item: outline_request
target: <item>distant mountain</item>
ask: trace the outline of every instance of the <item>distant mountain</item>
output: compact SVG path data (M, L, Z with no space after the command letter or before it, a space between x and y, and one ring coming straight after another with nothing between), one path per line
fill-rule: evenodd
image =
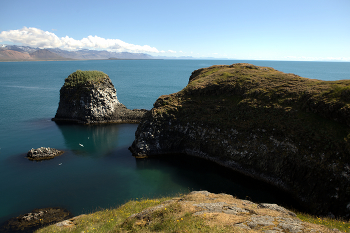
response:
M31 57L37 60L66 60L67 58L61 56L55 53L50 51L47 49L39 49L29 54Z
M109 59L155 59L151 55L143 53L135 53L123 52L119 53L115 52L111 52L104 50L92 50L84 49L76 51L69 51L56 48L43 49L26 46L8 45L0 45L0 61L20 61L47 60L86 60Z
M25 53L13 50L0 50L0 61L9 61L26 60L35 60L27 53Z

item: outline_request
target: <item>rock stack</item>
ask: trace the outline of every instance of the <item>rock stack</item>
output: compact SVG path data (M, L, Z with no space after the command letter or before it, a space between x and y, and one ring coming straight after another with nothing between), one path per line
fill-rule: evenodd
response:
M84 71L78 70L67 77L60 91L60 100L56 115L52 120L57 121L71 121L84 124L103 123L138 123L141 119L147 110L141 109L129 110L123 104L118 101L115 88L107 74L100 71Z

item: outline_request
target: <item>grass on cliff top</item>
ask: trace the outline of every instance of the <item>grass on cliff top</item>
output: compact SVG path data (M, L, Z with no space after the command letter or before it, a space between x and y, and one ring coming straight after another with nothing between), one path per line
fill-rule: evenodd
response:
M318 151L327 152L326 158L333 160L338 158L332 157L331 151L339 150L346 155L350 149L350 128L346 123L346 114L341 115L342 112L350 111L350 80L324 81L313 79L303 78L293 74L287 74L268 67L261 67L248 64L235 64L230 66L224 65L205 68L194 71L187 86L180 92L159 97L152 111L157 115L168 115L181 122L195 122L210 127L217 127L224 130L236 129L241 132L246 132L248 135L258 129L263 129L279 135L288 135L292 140L304 142L300 147L300 153L309 149L309 145L319 141ZM350 156L338 156L346 163L350 162Z
M171 199L170 196L158 199L147 199L130 201L116 209L106 209L80 217L74 221L75 226L71 227L59 227L54 224L43 228L36 231L36 233L69 232L75 232L79 233L84 232L97 232L101 233L108 232L215 232L232 232L232 227L228 226L208 226L203 218L197 216L193 216L189 213L181 212L181 206L177 203L172 204L164 208L154 212L151 217L152 225L145 221L134 219L127 219L133 214L138 213L147 208L159 205L164 201Z
M275 101L281 103L290 98L296 100L306 95L312 94L315 100L324 100L328 102L340 101L345 104L350 104L350 80L325 81L314 79L304 78L294 74L282 72L269 67L261 67L239 62L238 64L229 65L213 66L195 71L191 76L189 83L182 92L187 93L194 93L203 94L215 88L220 90L222 94L228 93L233 90L240 90L241 92L254 97L261 97L268 102Z
M68 76L65 80L64 86L67 87L72 87L81 85L85 84L92 85L90 84L95 84L103 81L108 75L101 71L94 71L96 70L91 71L87 71L77 70Z
M75 225L70 227L59 227L54 224L43 228L36 231L36 233L69 232L75 232L79 233L84 232L97 232L101 233L108 232L215 232L242 232L242 229L235 229L228 225L217 225L207 224L206 220L199 216L192 216L191 213L182 211L181 207L178 203L174 203L162 209L157 210L152 214L151 219L152 224L148 224L145 220L138 220L134 218L128 219L132 214L138 213L147 208L156 206L167 200L171 200L171 197L163 197L165 198L153 199L143 199L130 201L118 208L112 209L106 209L78 217L74 222ZM350 222L346 221L326 218L321 218L305 214L299 213L296 215L303 221L323 225L331 229L336 228L344 232L350 232Z

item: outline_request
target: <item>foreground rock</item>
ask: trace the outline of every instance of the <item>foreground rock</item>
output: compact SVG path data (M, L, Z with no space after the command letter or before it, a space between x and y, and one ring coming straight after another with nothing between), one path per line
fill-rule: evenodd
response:
M28 213L11 219L6 222L5 225L0 228L0 232L32 232L37 229L41 227L68 219L72 217L72 214L68 210L61 208L45 208L41 209L35 209Z
M203 220L205 225L211 226L214 230L216 226L220 227L225 226L226 232L287 232L291 233L306 232L338 232L338 230L331 230L323 226L304 222L297 218L295 213L275 204L266 204L268 203L257 204L250 201L238 199L228 194L216 194L205 191L193 191L187 195L171 199L160 204L146 209L140 212L133 214L124 221L121 225L115 226L116 232L135 232L129 229L137 229L137 232L150 232L154 231L156 225L163 221L169 221L169 219L174 219L179 222L182 221L190 215L196 217L198 223L196 230L201 232L203 225L198 224ZM83 221L79 220L80 216L54 224L61 230L66 228L73 232L77 232L77 229L81 229L78 223ZM104 221L109 222L105 219Z
M64 153L64 151L61 151L53 148L47 147L39 147L41 148L34 149L32 148L27 154L27 158L31 160L46 160L51 159Z
M138 123L147 111L148 110L140 109L131 110L126 108L123 104L118 101L116 94L116 90L109 77L101 71L84 71L78 70L67 77L60 91L60 100L56 115L52 120L57 121L62 121L75 122L84 124L103 123Z
M180 92L160 97L155 103L153 109L148 112L138 127L135 140L130 148L134 156L139 157L182 153L207 159L257 179L263 180L291 193L314 214L333 215L350 218L350 80L329 82L304 78L292 74L288 74L266 67L260 67L248 64L235 64L230 66L214 66L194 71L187 86Z

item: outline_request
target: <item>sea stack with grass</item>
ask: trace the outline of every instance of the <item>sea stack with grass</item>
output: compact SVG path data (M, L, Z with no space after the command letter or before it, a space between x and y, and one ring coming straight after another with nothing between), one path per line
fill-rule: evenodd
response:
M182 153L207 159L257 179L265 181L289 192L313 213L350 218L350 80L326 81L304 78L291 74L287 74L268 67L261 67L248 64L233 64L200 69L193 72L186 87L178 93L161 96L155 103L153 109L148 112L138 127L135 140L130 148L134 156L141 157Z
M60 100L56 115L52 120L57 121L67 121L85 124L104 123L138 123L143 116L147 111L143 109L137 109L131 110L126 108L123 104L118 101L115 88L107 74L100 71L84 71L79 70L69 75L65 80L65 82L60 91Z

